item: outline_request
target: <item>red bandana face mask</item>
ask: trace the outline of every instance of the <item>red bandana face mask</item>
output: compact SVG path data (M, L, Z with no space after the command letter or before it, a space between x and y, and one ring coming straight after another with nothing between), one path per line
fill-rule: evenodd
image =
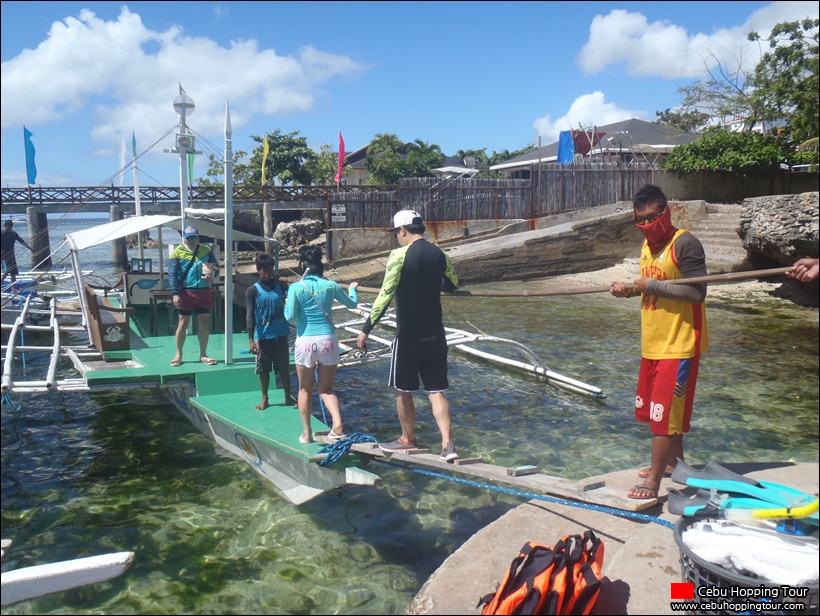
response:
M662 248L674 234L676 230L671 221L671 210L668 205L664 209L660 218L646 225L636 225L645 237L651 250L655 253L657 248Z

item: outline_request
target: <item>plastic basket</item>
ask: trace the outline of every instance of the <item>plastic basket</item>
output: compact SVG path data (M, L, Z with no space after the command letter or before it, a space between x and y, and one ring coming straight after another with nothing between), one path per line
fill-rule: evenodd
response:
M693 518L681 517L677 522L674 529L674 538L680 550L680 557L682 581L694 583L695 595L689 602L701 604L705 608L691 611L694 614L817 614L820 600L820 590L817 585L809 586L807 597L780 597L771 599L733 597L729 594L724 597L699 597L697 588L704 587L724 589L726 593L731 593L731 589L740 587L757 589L763 587L780 589L781 585L755 578L738 574L706 561L696 555L683 543L682 533L697 521ZM736 611L716 609L706 609L713 604L741 604L750 602L763 605L767 602L775 602L804 603L804 609L787 611L776 609L765 609Z

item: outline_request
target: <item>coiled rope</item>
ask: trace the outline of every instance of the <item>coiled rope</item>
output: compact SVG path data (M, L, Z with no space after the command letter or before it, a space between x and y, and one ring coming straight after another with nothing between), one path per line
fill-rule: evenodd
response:
M319 453L327 453L326 457L319 462L319 466L327 467L336 462L351 451L352 445L361 443L378 442L376 438L371 435L357 432L351 434L345 439L324 445L319 451Z
M391 462L381 458L375 458L378 462L424 475L478 488L515 496L531 500L537 500L595 511L637 520L656 523L671 529L675 528L673 523L651 515L628 511L610 507L574 501L532 493L456 477L433 471L410 467L400 463ZM322 466L328 466L339 460L343 455L350 453L352 445L357 443L378 442L373 436L362 433L352 433L347 439L324 445L319 451L328 455L318 463Z

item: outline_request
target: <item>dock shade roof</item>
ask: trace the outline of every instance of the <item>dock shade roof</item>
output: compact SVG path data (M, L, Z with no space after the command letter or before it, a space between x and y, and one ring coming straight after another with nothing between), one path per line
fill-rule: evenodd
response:
M90 228L67 234L66 238L72 250L80 251L88 248L132 235L154 227L165 226L181 231L181 220L179 216L159 215L133 217L107 223ZM193 221L203 236L219 239L224 238L224 226L203 220L187 218L187 222ZM275 241L258 236L234 230L232 234L233 241L245 241L264 242Z
M436 175L445 178L470 178L478 174L480 170L475 168L460 167L454 166L446 166L439 168L431 169L431 172Z

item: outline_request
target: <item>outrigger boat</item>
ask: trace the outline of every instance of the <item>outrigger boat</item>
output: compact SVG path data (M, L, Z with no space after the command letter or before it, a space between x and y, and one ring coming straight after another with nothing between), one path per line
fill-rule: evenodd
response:
M48 326L27 325L24 311L12 327L5 353L2 394L68 391L101 392L158 389L202 432L231 454L243 460L275 486L284 498L297 505L345 484L375 485L380 478L365 469L371 457L353 452L329 467L319 464L325 457L320 451L330 427L313 417L316 442L305 445L297 441L302 429L299 416L292 407L275 403L265 413L254 410L260 394L253 356L231 350L247 347L247 332L234 333L230 323L225 331L215 326L208 345L213 349L224 347L231 336L230 362L225 354L213 353L220 362L216 367L190 360L177 367L169 366L175 351L175 319L170 318L170 293L164 290L164 273L127 272L125 290L106 294L87 285L81 275L77 277L81 309L76 315L82 325L67 328L56 321L56 302L51 306L54 313ZM597 397L604 397L602 390L551 371L527 347L513 341L447 328L448 344L457 351L505 366L520 369L546 378L557 385ZM132 234L136 227L181 226L180 216L146 216L109 223L66 235L78 266L82 250ZM391 341L376 331L369 338L380 347L364 355L350 344L342 344L341 366L350 367L389 357ZM35 381L21 377L16 355L39 350L52 353L46 377ZM470 346L482 342L511 344L530 360L520 363ZM52 332L55 343L49 347L17 346L18 333L35 329ZM337 318L340 336L358 333L370 309L363 307L352 309L347 320ZM388 329L396 327L392 312L379 323ZM217 225L197 221L202 235ZM265 241L261 237L239 234L242 240ZM227 297L225 303L216 313L227 313ZM65 377L66 368L75 374Z
M448 346L461 355L542 378L559 387L597 398L603 399L607 396L601 389L553 371L530 349L517 341L453 328L445 327L446 338ZM353 347L341 344L342 349L346 352L346 357L342 359L341 365L355 365L377 358L389 358L392 341L380 336L371 334L368 339L380 345L378 350L366 355L356 351ZM338 310L345 310L361 316L337 325L337 329L358 335L370 312L370 305L360 301L358 308L350 309L339 305ZM519 353L525 361L509 358L474 346L485 342L485 346L503 346L510 347ZM389 330L396 330L397 324L394 309L389 308L378 323Z
M154 273L151 259L139 259L143 266L125 273L125 288L118 292L99 291L87 284L79 260L84 249L157 227L161 247L162 226L181 230L185 224L187 190L184 186L181 216L139 215L67 234L79 305L80 325L70 328L58 323L56 303L51 304L48 326L40 326L53 334L53 344L41 347L18 344L19 333L33 328L21 314L10 328L5 352L2 381L2 394L68 391L102 392L152 389L160 391L201 431L223 449L246 462L273 485L287 501L298 505L345 484L374 485L380 478L365 468L374 456L351 448L334 462L321 450L330 427L313 417L314 443L301 444L298 437L303 432L298 412L281 402L262 412L254 410L260 396L254 357L233 350L247 347L247 333L234 333L233 306L235 298L242 304L245 296L234 298L233 250L225 250L223 285L217 287L218 307L214 310L209 349L223 348L223 353L211 352L219 363L215 366L187 360L180 366L169 365L175 354L175 321L160 254L160 269ZM602 390L553 372L528 348L518 342L447 328L448 344L457 352L543 377L560 386L597 397L604 397ZM203 219L195 221L202 236L224 239L224 246L233 247L236 240L273 241L232 230L230 120L226 111L226 201L224 210L211 210L209 220L224 216L224 228ZM349 345L343 347L342 367L389 356L390 342L376 331L369 339L382 347L365 355ZM21 352L50 352L46 377L34 381L22 372L18 359ZM525 362L511 359L475 347L486 342L511 345L524 355ZM360 307L338 326L342 339L346 333L358 334L368 310ZM177 147L189 138L181 112ZM187 157L181 155L181 178L187 177ZM380 323L386 328L396 327L391 314ZM188 343L197 344L194 335Z

